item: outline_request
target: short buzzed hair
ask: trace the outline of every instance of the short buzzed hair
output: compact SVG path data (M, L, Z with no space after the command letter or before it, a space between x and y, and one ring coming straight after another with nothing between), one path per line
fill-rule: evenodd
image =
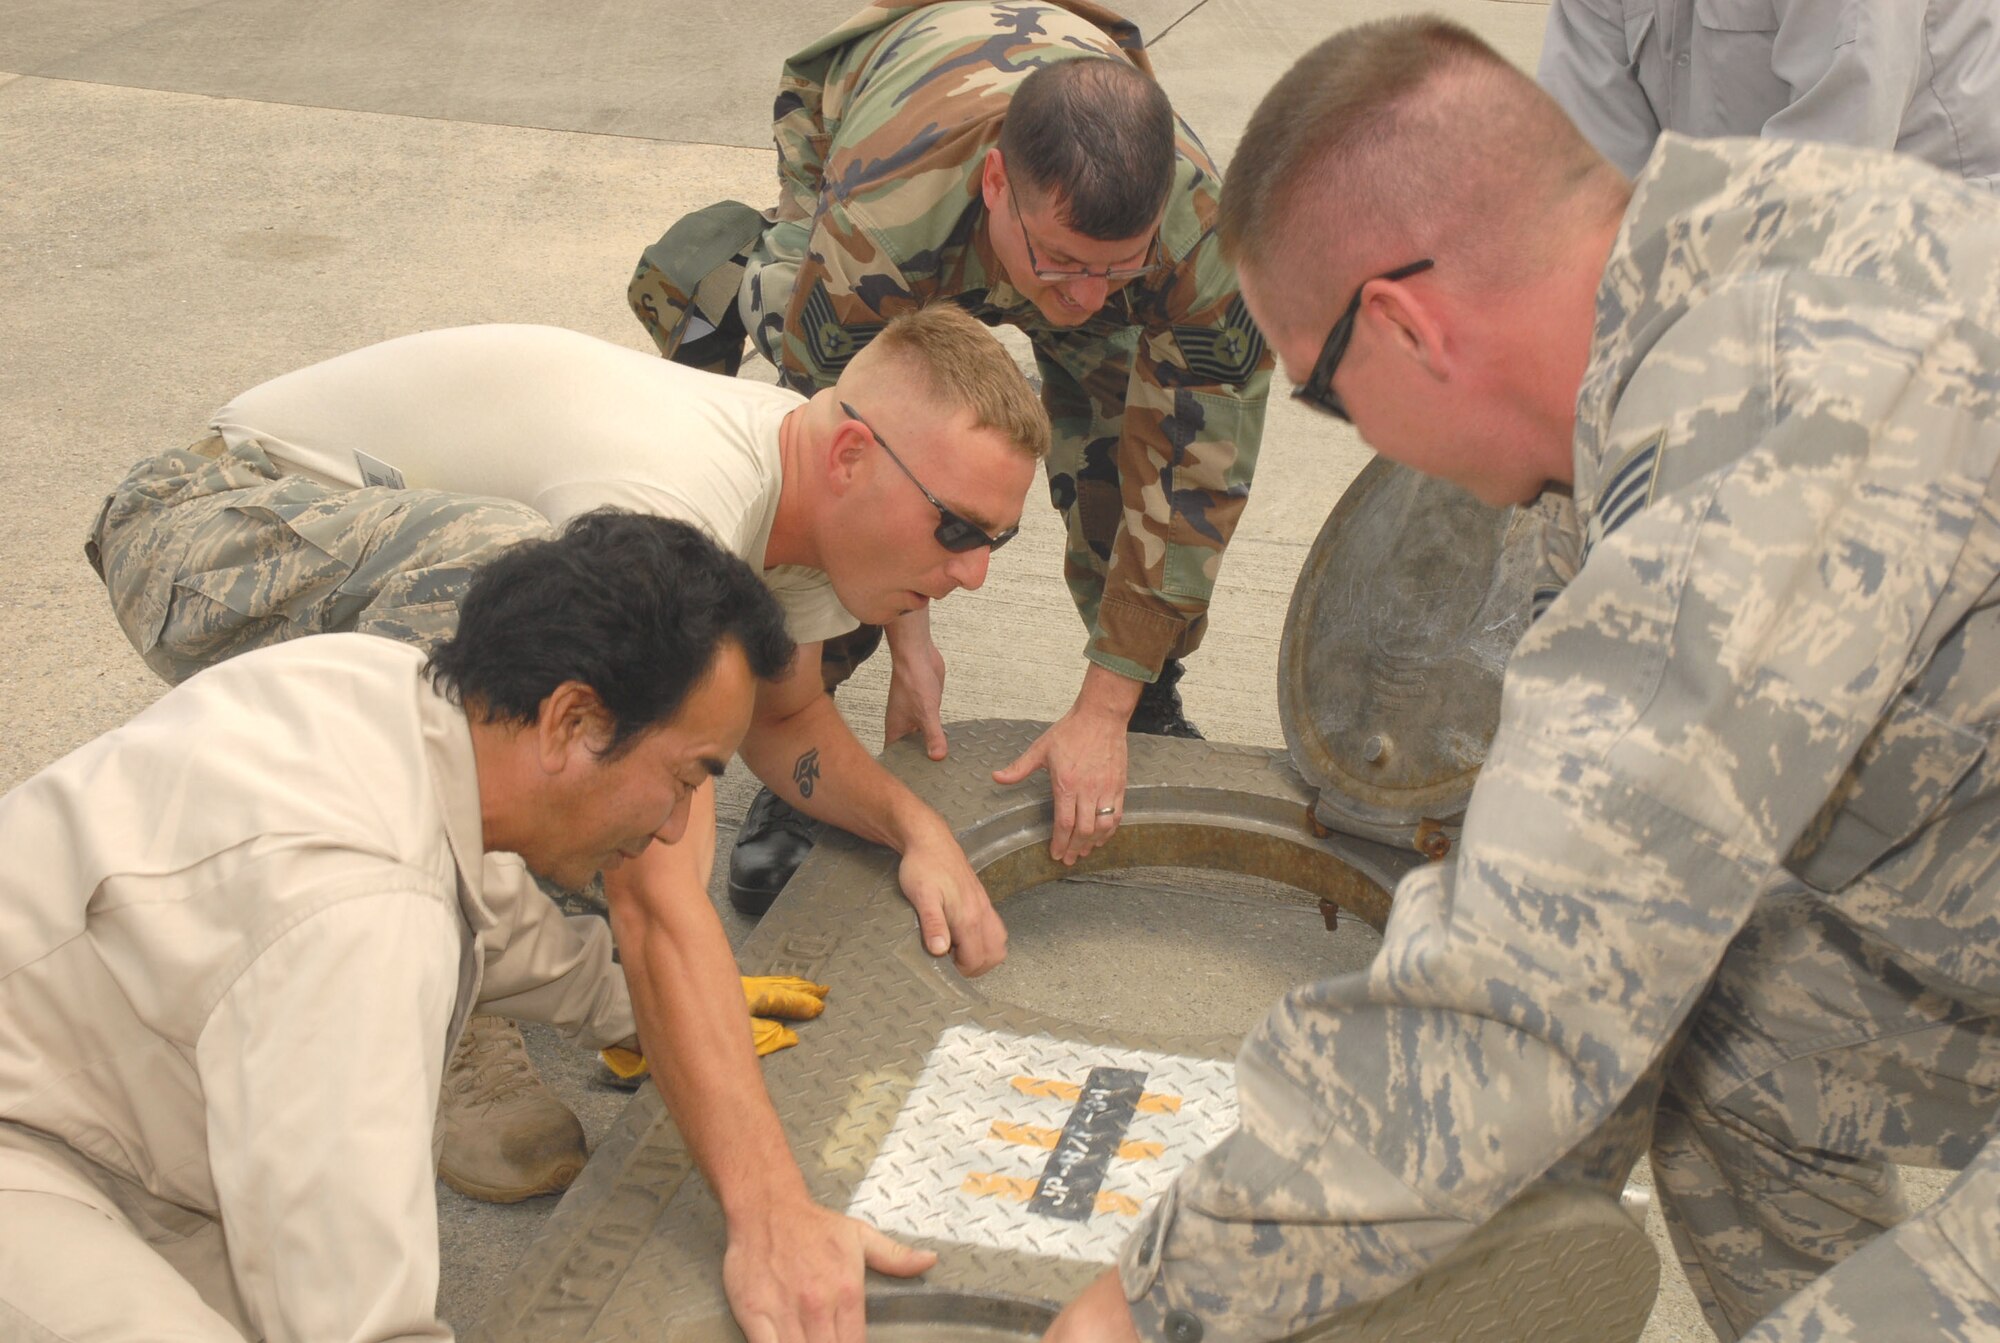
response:
M1005 167L1032 196L1058 198L1063 224L1083 236L1102 241L1122 241L1151 231L1162 213L1175 173L1175 124L1170 102L1155 80L1124 59L1077 57L1039 66L1014 91L1002 124L999 146Z
M1051 430L1046 410L1007 350L981 323L957 305L942 301L893 319L871 343L870 349L891 358L920 381L930 403L971 412L975 428L996 430L1018 449L1039 461L1049 453Z
M1551 97L1471 31L1437 16L1421 15L1358 25L1327 39L1300 58L1262 100L1226 173L1218 228L1226 256L1249 267L1312 247L1307 234L1334 239L1357 266L1387 268L1432 255L1484 282L1518 280L1544 272L1556 258L1539 251L1554 233L1537 226L1578 199L1598 196L1613 212L1624 207L1624 180L1588 143Z

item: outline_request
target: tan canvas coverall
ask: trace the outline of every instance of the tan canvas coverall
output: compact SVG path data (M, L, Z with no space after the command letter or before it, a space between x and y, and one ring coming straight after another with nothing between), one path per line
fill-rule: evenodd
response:
M449 1338L435 1317L438 1259L432 1142L434 1109L446 1056L473 1007L560 1025L596 1045L632 1034L630 1004L601 919L564 920L512 856L484 856L478 783L467 719L421 678L422 652L367 635L322 635L247 654L196 676L130 722L59 761L0 799L0 1334L0 1338L366 1340Z

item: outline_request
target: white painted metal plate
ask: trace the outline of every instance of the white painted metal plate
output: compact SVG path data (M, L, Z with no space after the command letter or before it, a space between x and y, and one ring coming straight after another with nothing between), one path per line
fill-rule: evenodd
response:
M889 1233L1083 1261L1111 1263L1150 1199L1164 1190L1178 1171L1225 1136L1237 1123L1231 1063L957 1025L941 1034L846 1211Z

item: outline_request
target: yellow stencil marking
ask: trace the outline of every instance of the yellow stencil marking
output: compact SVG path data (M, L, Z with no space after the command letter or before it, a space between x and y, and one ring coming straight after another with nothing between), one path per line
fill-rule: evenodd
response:
M1058 1099L1073 1102L1079 1098L1082 1090L1078 1084L1056 1080L1027 1077L1014 1077L1011 1084L1016 1090L1029 1097Z
M995 1197L1024 1202L1032 1197L1040 1180L1036 1178L1010 1177L988 1172L972 1172L967 1175L961 1186L962 1192L975 1197Z
M1010 1177L988 1172L974 1172L967 1175L961 1186L962 1192L973 1197L1002 1198L1023 1203L1032 1198L1039 1183L1037 1178ZM1107 1191L1098 1194L1093 1211L1136 1217L1142 1207L1138 1201L1124 1194Z
M989 1137L1000 1141L1052 1151L1061 1137L1060 1130L1005 1121L995 1121L989 1131ZM1156 1141L1128 1140L1121 1142L1117 1155L1123 1160L1141 1160L1157 1158L1163 1154L1164 1144Z
M989 1136L1000 1141L1052 1150L1060 1137L1060 1130L996 1120L989 1131Z

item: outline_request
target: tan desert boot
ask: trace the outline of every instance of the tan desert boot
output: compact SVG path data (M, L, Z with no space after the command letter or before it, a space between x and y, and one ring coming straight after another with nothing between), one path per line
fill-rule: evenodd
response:
M496 1015L471 1017L446 1069L441 1106L443 1149L438 1174L450 1188L473 1198L498 1204L565 1190L586 1164L586 1139L578 1120L548 1089L537 1076L517 1025Z

